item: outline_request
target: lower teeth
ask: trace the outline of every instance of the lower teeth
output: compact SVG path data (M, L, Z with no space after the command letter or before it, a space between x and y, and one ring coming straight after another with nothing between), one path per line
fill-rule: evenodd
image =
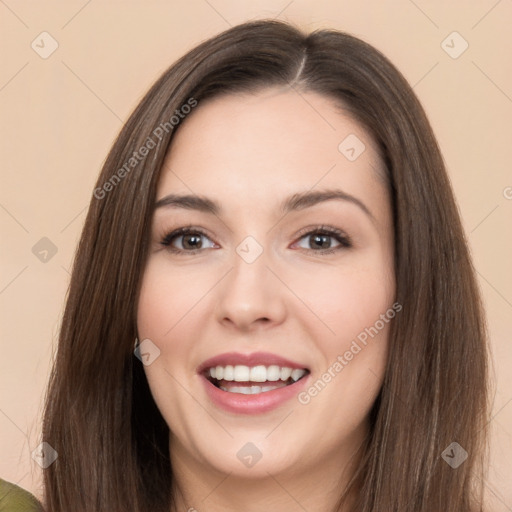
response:
M283 383L280 385L254 386L232 386L228 388L220 385L218 386L221 390L232 393L237 393L250 395L262 393L285 387L290 384Z

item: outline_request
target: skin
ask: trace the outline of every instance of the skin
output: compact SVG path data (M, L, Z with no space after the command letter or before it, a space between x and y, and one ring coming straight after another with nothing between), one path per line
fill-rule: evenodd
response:
M204 360L221 353L267 351L309 366L313 383L348 350L353 340L392 306L395 290L392 217L389 194L382 178L382 164L371 137L330 99L309 91L299 94L290 88L271 88L252 94L232 94L202 102L179 127L163 167L157 191L157 201L171 193L204 195L222 204L220 215L173 207L156 208L152 228L152 244L145 269L138 307L138 339L149 339L160 349L160 356L144 367L154 400L171 430L169 447L175 476L174 488L179 497L178 510L219 511L331 511L357 462L356 450L368 432L368 415L381 386L388 352L388 322L306 406L294 398L274 410L258 415L232 414L216 407L207 396L196 369ZM283 216L279 209L280 202L296 192L340 188L366 205L372 217L350 201L330 200ZM299 230L323 225L340 229L352 239L353 247L345 248L333 237L325 240L335 250L321 255L322 244ZM189 223L207 232L196 255L190 253L198 241L178 235L171 244L189 254L175 254L161 243L166 234ZM263 247L263 253L250 265L237 254L236 247L250 234ZM355 134L367 148L355 161L349 161L337 148L349 134ZM237 452L249 441L258 447L263 457L249 469L237 457Z

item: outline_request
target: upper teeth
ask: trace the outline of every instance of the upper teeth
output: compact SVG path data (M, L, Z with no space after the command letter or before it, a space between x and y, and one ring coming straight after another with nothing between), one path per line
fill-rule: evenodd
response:
M294 369L287 367L280 367L276 365L272 365L267 367L262 365L253 367L241 365L232 366L231 364L226 366L220 366L209 368L208 372L211 377L219 380L223 380L241 382L246 382L251 381L255 382L276 381L281 380L286 381L291 377L294 381L298 380L308 372L304 369Z

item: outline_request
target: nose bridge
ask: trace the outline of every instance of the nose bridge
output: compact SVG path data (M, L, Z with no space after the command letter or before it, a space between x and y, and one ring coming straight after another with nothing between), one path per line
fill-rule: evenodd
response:
M282 320L284 309L282 290L272 273L267 267L271 267L271 253L259 242L253 236L248 236L237 246L231 260L232 268L226 277L219 291L218 298L218 310L219 320L224 321L229 320L240 327L245 328L257 320L273 321Z
M254 237L248 235L236 248L232 260L233 268L228 279L227 292L235 293L239 300L247 301L252 298L254 301L258 296L267 295L268 277L269 271L267 267L270 262L270 255L268 249L263 247Z

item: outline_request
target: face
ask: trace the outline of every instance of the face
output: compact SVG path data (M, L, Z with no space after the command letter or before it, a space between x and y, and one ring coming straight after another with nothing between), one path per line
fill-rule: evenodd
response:
M289 89L269 89L256 94L228 95L201 103L177 130L162 170L152 228L152 243L144 273L138 308L138 335L152 354L144 368L155 401L170 429L170 450L173 463L206 471L251 477L306 472L319 476L346 461L368 431L368 415L382 385L395 290L392 213L376 145L365 131L329 99L312 92L298 93ZM179 201L184 195L205 198L211 202ZM176 231L185 226L191 230L185 234ZM322 197L318 192L337 191Z

